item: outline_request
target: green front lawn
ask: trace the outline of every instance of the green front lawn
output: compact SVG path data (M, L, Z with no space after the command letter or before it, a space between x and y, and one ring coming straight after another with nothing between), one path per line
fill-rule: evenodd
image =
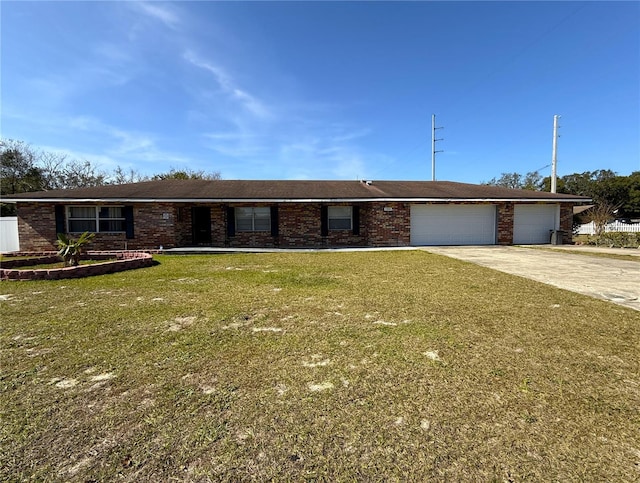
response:
M640 479L640 312L423 251L385 252L158 256L155 267L84 279L43 282L2 282L0 293L0 479L60 481L304 481L439 480L462 481L630 481Z

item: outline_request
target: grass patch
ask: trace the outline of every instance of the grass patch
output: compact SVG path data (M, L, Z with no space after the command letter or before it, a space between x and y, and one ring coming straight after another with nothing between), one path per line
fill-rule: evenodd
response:
M597 480L622 481L640 478L640 377L640 315L633 310L423 251L385 252L156 256L161 263L148 269L77 280L25 282L2 285L0 345L0 473L10 480L121 481L370 480Z

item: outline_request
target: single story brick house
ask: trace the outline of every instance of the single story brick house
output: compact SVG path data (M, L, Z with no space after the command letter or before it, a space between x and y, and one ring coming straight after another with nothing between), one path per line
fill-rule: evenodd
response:
M224 180L163 180L128 184L18 194L2 201L17 203L19 235L22 250L52 250L58 233L80 233L88 231L97 233L91 248L104 250L133 249L151 249L196 246L229 247L386 247L420 245L452 245L539 244L549 243L551 230L561 230L564 244L571 241L573 206L589 201L586 197L441 181L262 181Z

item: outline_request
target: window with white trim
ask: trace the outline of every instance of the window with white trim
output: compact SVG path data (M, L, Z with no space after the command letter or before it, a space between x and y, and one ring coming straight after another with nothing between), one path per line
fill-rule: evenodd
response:
M237 231L245 232L256 231L269 231L271 228L271 209L268 207L240 207L235 208L236 228Z
M353 225L352 221L353 219L353 212L351 206L329 206L327 211L328 219L328 226L329 230L351 230Z
M98 232L108 232L115 233L126 232L126 223L122 206L111 206L107 207L101 206L67 206L67 229L69 233Z

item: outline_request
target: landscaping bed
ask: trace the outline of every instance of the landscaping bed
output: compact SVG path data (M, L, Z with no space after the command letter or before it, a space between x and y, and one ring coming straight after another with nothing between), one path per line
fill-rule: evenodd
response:
M578 244L582 244L615 248L627 248L636 249L640 248L640 233L626 232L607 232L600 235L574 235L574 241Z
M80 278L151 266L153 262L152 255L146 252L128 251L88 251L83 262L77 266L53 266L45 268L35 268L41 265L54 265L62 263L56 252L48 252L31 255L25 253L16 254L15 260L5 254L0 261L0 280L51 280L75 278ZM90 259L91 263L87 263Z

